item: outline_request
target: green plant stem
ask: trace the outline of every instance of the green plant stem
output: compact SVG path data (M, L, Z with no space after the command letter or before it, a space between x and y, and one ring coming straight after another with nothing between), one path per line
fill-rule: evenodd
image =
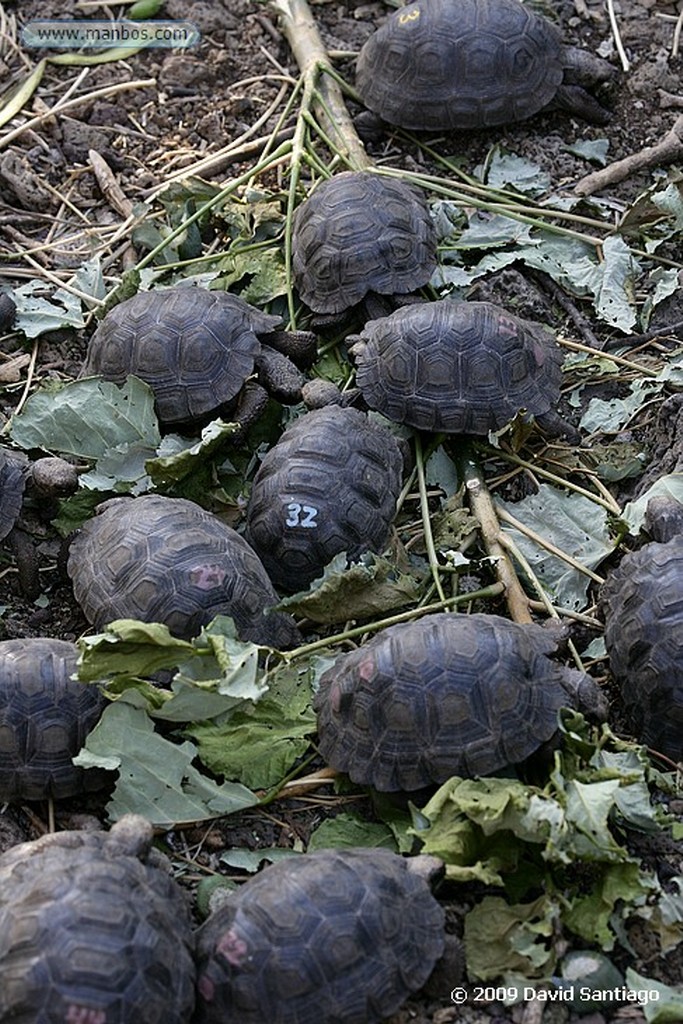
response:
M370 166L371 162L356 132L348 112L328 55L306 0L270 0L269 5L279 16L281 26L304 78L304 88L317 89L317 98L313 105L317 120L334 147L350 167L360 170Z
M266 158L260 161L256 166L237 178L233 179L220 191L175 228L156 246L139 261L133 269L139 271L152 262L157 255L165 249L168 244L186 231L187 227L193 224L234 192L242 185L249 181L257 174L272 168L286 158L292 150L292 140L287 140Z
M418 432L415 432L415 450L416 468L422 521L425 544L427 551L430 569L434 582L435 588L441 602L446 600L440 577L440 567L432 533L425 474L425 464L423 456L422 440Z
M606 509L610 514L621 515L621 508L615 500L599 496L586 488L565 479L535 464L523 459L514 453L501 449L496 452L497 456L532 473L550 481L561 487L579 494L587 498ZM581 467L576 467L576 471L587 472Z
M288 652L281 652L281 656L287 663L342 642L356 638L370 632L376 632L398 623L410 621L421 616L441 611L448 608L478 600L484 600L498 596L504 592L504 585L499 582L473 592L459 595L426 605L376 621L348 629L340 633L305 644Z

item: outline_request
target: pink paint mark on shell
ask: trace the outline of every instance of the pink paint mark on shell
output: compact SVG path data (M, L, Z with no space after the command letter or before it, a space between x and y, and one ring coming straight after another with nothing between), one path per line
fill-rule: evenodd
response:
M210 590L222 586L227 574L225 567L219 563L210 563L197 566L189 571L189 578L192 584L198 588L204 590Z
M199 993L205 1002L212 1002L215 996L215 983L206 975L202 975L198 978L197 985Z
M248 950L246 942L231 929L222 936L216 947L216 953L224 957L228 962L234 966L240 966L246 958Z
M365 681L371 680L376 671L375 659L371 656L367 656L358 662L357 667L357 671L360 678Z
M67 1007L64 1019L66 1024L106 1024L107 1015L105 1010L85 1006L81 1004L71 1003Z

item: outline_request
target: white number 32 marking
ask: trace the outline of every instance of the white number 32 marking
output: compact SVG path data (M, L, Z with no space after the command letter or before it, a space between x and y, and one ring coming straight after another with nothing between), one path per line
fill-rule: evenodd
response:
M316 528L318 523L314 522L319 510L315 507L301 504L297 502L291 502L286 506L288 514L284 524L289 527Z

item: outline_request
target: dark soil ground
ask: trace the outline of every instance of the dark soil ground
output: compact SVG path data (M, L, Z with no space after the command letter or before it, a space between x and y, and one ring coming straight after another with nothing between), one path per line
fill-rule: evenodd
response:
M127 235L114 235L123 217L100 188L87 159L94 148L108 163L127 201L149 200L164 182L220 150L255 126L241 150L218 159L202 176L221 183L248 170L255 158L246 143L269 135L281 113L283 81L299 73L270 8L253 0L166 0L162 17L192 21L202 33L201 45L188 51L148 50L120 62L87 68L50 67L30 105L31 115L40 115L74 84L74 96L128 82L128 86L38 122L0 148L0 284L12 287L39 276L50 286L65 279L98 249L103 256L107 288L112 288L138 256ZM657 143L671 128L683 101L679 56L671 56L681 5L653 0L619 0L616 10L621 37L632 66L618 73L607 100L614 113L608 125L596 127L559 113L543 113L524 123L470 134L456 133L429 140L438 152L457 156L463 169L471 171L496 144L536 162L550 175L554 187L568 186L591 169L585 160L566 151L568 143L608 137L610 162ZM254 810L217 824L167 836L168 846L190 882L217 865L217 855L225 845L252 847L303 844L321 819L361 797L278 800L268 811ZM4 551L0 579L0 637L46 636L75 640L88 629L64 573L60 539L50 525L51 508L27 511L39 551L42 591L38 601L21 596L11 555ZM12 333L0 339L0 426L12 414L27 385L77 376L92 323L85 332L58 331L41 337L34 366L30 362L31 343ZM390 10L384 3L321 0L311 5L325 43L343 75L353 82L353 54ZM650 454L644 478L630 481L614 493L620 502L661 474L683 468L683 411L675 396L660 413L658 404L631 426L631 437ZM20 49L18 28L36 18L107 16L118 7L95 9L48 0L0 3L0 85L21 76L39 55ZM538 1006L509 1010L496 1003L454 1008L442 988L437 996L421 993L393 1018L394 1024L459 1021L480 1024L540 1020ZM547 0L547 12L561 23L567 41L602 54L619 67L605 7L595 0ZM573 338L578 331L547 290L513 270L486 281L472 295L511 304L519 313L555 322ZM419 148L392 133L368 144L373 158L400 168L426 168ZM633 936L636 969L673 985L683 983L682 959L674 953L664 961L651 958L647 938ZM44 831L44 808L9 808L0 819L8 844ZM624 208L653 181L651 172L642 172L608 189L617 209ZM103 802L68 801L57 809L57 827L72 827L84 813L103 820ZM644 1022L641 1011L629 1006L583 1018L585 1024ZM681 850L651 850L651 856L680 874ZM544 1024L567 1024L569 1010L553 1005L543 1013ZM613 333L582 310L602 343ZM683 318L673 298L662 314L670 323ZM616 698L613 728L628 731ZM448 902L456 931L460 897ZM262 184L277 189L283 184L274 176ZM7 134L23 121L18 117L3 129Z

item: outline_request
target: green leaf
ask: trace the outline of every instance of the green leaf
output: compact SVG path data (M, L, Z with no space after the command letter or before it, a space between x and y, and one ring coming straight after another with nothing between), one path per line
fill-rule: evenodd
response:
M643 874L639 865L635 863L606 864L586 895L580 895L571 900L563 913L563 919L567 927L587 943L594 944L607 951L613 949L615 944L615 936L610 924L616 906L620 901L631 906L646 899L652 892L652 881Z
M221 279L225 286L237 291L247 302L260 308L274 299L287 294L288 281L283 257L280 249L262 249L258 251L242 251L234 249L220 261ZM233 287L240 284L238 290Z
M553 933L559 907L545 895L529 904L508 905L501 897L486 896L465 916L464 933L468 974L482 980L496 979L509 972L519 972L527 978L549 977L554 968L556 960L553 944L548 941Z
M610 536L606 510L582 495L561 491L551 485L542 483L537 492L515 503L500 501L496 502L529 529L588 568L593 569L614 550L615 542ZM579 611L587 606L590 580L587 575L572 567L538 543L509 524L503 523L503 531L512 537L552 599L557 605Z
M264 862L273 863L299 855L299 851L287 848L263 848L256 850L232 848L221 853L219 860L230 867L252 873L256 873Z
M619 779L614 779L601 782L583 783L575 779L568 781L566 789L566 818L574 828L573 849L577 857L587 860L624 860L624 852L614 839L608 825L608 819L615 805L615 797L620 785Z
M135 620L117 620L108 624L101 634L82 637L78 643L80 651L78 666L79 678L85 682L104 680L122 674L128 677L148 677L162 669L174 668L194 652L193 644L173 636L165 625L157 623L146 623Z
M385 825L365 820L352 814L342 813L332 818L326 819L310 836L307 852L331 848L374 847L386 848L396 851L397 847L390 828Z
M671 497L683 504L683 473L673 473L662 476L636 500L627 503L624 507L621 517L628 525L630 533L634 535L638 533L643 524L648 502L653 497L662 495Z
M579 139L573 144L564 146L565 151L583 158L601 166L605 166L610 143L607 138L601 138L597 139Z
M679 987L675 988L641 975L631 968L628 968L625 975L627 985L630 991L638 995L638 1002L648 1024L679 1024L683 1018L683 989Z
M521 783L514 780L492 778L471 780L454 777L441 786L420 813L414 816L414 826L410 833L419 838L424 852L433 854L445 861L447 877L457 881L478 880L486 884L503 885L503 874L514 871L519 862L521 846L510 833L514 833L535 843L543 843L547 837L549 827L542 820L543 815L534 815L531 821L528 816L531 805L531 791Z
M269 789L280 783L287 775L298 758L304 755L310 747L310 737L316 730L316 720L311 707L312 694L307 669L288 665L279 665L269 676L268 692L255 704L244 704L216 722L199 722L186 729L184 734L196 741L200 759L213 773L240 780L253 789Z
M176 435L166 435L159 447L159 455L145 462L145 469L154 484L160 488L182 480L211 458L235 433L239 428L238 424L225 422L217 418L203 428L199 441L194 442Z
M361 560L346 568L347 557L345 553L340 553L328 564L320 578L312 583L308 591L298 593L282 599L277 607L308 618L317 623L335 623L358 618L372 618L394 609L404 607L416 601L421 593L421 581L413 575L402 572L386 558L370 553L362 556Z
M257 801L255 795L243 786L234 784L218 785L191 765L198 751L189 740L179 745L163 738L154 731L153 724L145 712L123 701L119 701L106 708L98 724L88 737L83 751L74 759L74 763L86 768L97 766L118 769L118 779L106 812L113 821L128 813L141 814L157 827L172 828L181 824L223 816L254 805Z
M43 387L29 398L21 413L12 419L10 434L16 443L27 449L34 448L96 460L118 445L143 443L154 448L159 444L160 438L151 389L139 379L130 376L122 388L98 378L84 378L62 385Z

